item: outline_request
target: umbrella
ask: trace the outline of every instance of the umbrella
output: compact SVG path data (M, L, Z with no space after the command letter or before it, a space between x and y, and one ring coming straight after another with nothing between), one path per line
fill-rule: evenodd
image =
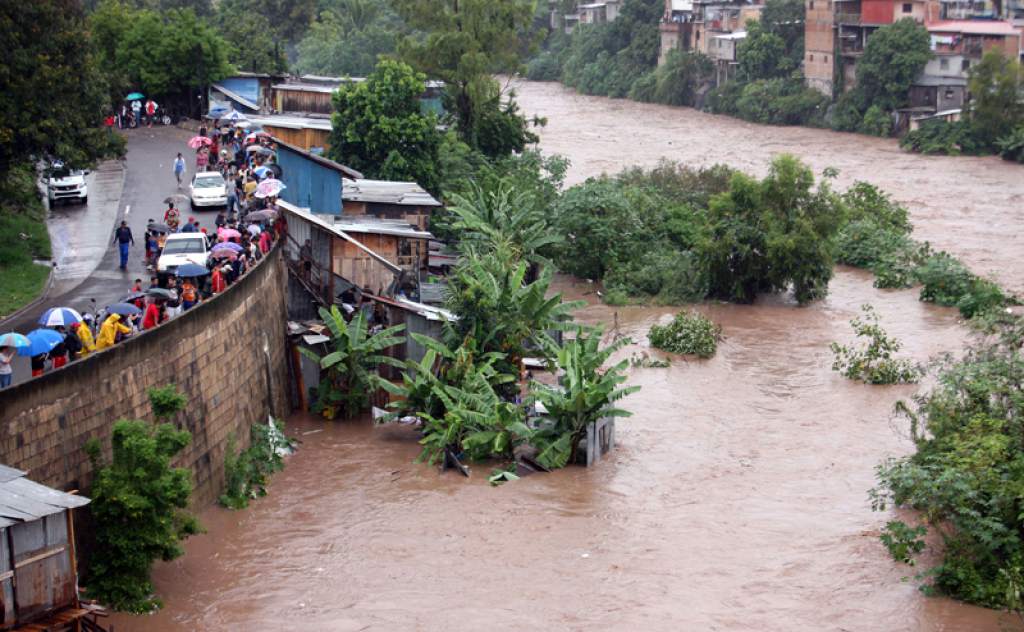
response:
M0 348L8 347L21 348L26 348L31 345L31 341L24 335L15 332L11 332L0 335Z
M255 224L250 224L247 228L248 232L253 236L257 236L262 232L259 226Z
M220 117L221 120L234 121L238 121L247 120L247 117L243 114L235 110L233 110L228 114Z
M218 230L218 235L222 240L226 240L232 238L240 238L241 234L237 230L229 228L226 228Z
M212 145L213 141L209 138L204 136L195 136L188 141L188 146L193 149L197 149L203 146L207 146Z
M134 292L126 296L121 299L121 302L126 303L132 303L147 296L147 292Z
M153 298L164 300L168 300L174 298L175 294L170 290L158 287L154 287L147 290L146 295Z
M64 336L60 333L51 329L36 329L29 333L26 337L30 342L30 346L17 348L18 355L27 356L33 356L48 353L63 341Z
M169 196L163 200L165 204L179 203L183 203L189 201L189 198L186 194L177 193Z
M245 142L248 143L256 142L260 137L265 137L269 138L271 135L265 131L260 130L249 133L245 138Z
M162 223L152 222L147 224L147 229L154 232L167 233L172 232L169 226Z
M253 171L256 176L261 179L263 178L265 174L269 173L270 171L269 167L265 166L257 166Z
M177 277L198 277L207 275L211 272L204 266L191 263L179 265L176 271Z
M260 182L256 190L255 197L262 198L276 196L284 189L287 188L285 184L279 180L271 178Z
M109 314L116 314L126 316L136 315L142 312L137 306L127 303L121 302L123 303L116 303L111 305L106 308L106 312Z
M265 210L254 211L247 214L244 220L251 222L260 222L274 219L276 216L276 211L269 209L263 209Z
M125 97L125 101L131 101L138 100L144 98L143 94L139 92L132 92Z
M39 319L38 324L48 327L63 326L68 326L75 322L82 322L82 317L80 313L73 309L65 307L59 307L46 310Z
M228 249L238 253L242 252L245 249L239 244L231 242L222 242L215 245L212 250L215 251L224 249Z
M259 145L251 145L246 148L246 153L259 153L257 154L268 156L274 154L273 150L263 146Z
M233 261L238 258L238 254L234 251L229 249L222 249L220 250L212 251L210 254L211 257L215 259L228 259Z

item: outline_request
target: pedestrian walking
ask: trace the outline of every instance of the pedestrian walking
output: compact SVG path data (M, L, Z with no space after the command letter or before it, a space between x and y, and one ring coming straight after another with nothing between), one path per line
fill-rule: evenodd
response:
M134 239L131 230L127 225L127 221L122 221L119 228L115 231L114 242L118 243L120 251L120 270L126 270L130 246L134 244Z
M142 108L142 104L140 100L134 100L131 104L132 113L133 113L132 127L136 127L140 118Z
M178 188L181 188L186 169L186 164L181 153L179 152L173 164L173 168L177 183Z
M11 385L13 374L12 363L17 351L12 347L4 347L0 349L0 390Z

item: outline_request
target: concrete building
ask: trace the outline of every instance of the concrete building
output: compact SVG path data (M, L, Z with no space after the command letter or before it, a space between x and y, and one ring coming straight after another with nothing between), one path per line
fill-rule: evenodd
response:
M763 4L741 0L666 0L664 13L659 28L661 39L659 55L659 65L663 63L671 50L699 52L715 59L723 59L721 76L726 76L729 63L736 64L736 43L746 36L724 37L744 31L748 20L759 20Z
M710 37L708 55L714 61L716 76L715 75L716 85L720 86L735 77L738 66L737 50L740 44L747 36L747 31L742 30L729 33L715 34Z
M665 0L665 12L659 25L660 37L660 46L658 64L663 64L669 52L673 50L692 50L693 46L694 28L696 17L693 0Z

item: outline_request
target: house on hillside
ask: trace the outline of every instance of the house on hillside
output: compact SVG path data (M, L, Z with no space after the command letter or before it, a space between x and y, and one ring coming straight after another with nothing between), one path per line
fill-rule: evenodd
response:
M276 161L282 172L280 179L286 185L279 198L298 207L313 209L315 213L323 215L340 215L342 211L343 179L360 179L362 174L337 162L311 153L301 148L274 137L277 148L276 153Z
M730 33L717 34L711 35L708 55L715 64L715 85L720 86L735 77L738 67L737 49L747 35L746 31L741 30Z
M753 3L742 0L665 0L665 10L659 28L661 39L658 65L665 63L669 51L676 50L702 53L717 60L723 60L719 74L724 78L728 73L728 64L736 62L736 41L745 37L745 25L751 20L758 21L764 4L759 0ZM727 37L740 32L744 34L733 37Z
M402 293L418 299L418 287L427 270L429 262L429 242L434 239L433 235L401 220L390 220L369 216L353 218L345 216L334 219L333 226L347 235L352 240L339 240L333 252L333 271L357 287L368 287L377 295ZM399 269L397 276L393 269L381 266L378 258L370 256L369 251L383 257Z
M274 114L249 117L252 122L259 125L268 133L274 137L294 146L314 154L321 155L326 152L329 146L329 137L332 130L330 118L326 116L319 117L283 114Z
M365 82L365 78L332 77L313 75L303 75L297 78L291 77L284 81L276 83L272 86L272 96L273 108L276 113L289 114L312 118L326 118L329 125L329 117L334 111L332 97L342 84ZM439 81L427 81L424 92L420 98L420 108L423 113L430 112L440 116L444 113L442 98L444 83Z

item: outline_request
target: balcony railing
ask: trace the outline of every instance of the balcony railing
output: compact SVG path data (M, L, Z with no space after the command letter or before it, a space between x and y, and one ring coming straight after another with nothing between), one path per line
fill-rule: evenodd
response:
M835 23L861 25L861 14L857 13L836 13L834 19Z

